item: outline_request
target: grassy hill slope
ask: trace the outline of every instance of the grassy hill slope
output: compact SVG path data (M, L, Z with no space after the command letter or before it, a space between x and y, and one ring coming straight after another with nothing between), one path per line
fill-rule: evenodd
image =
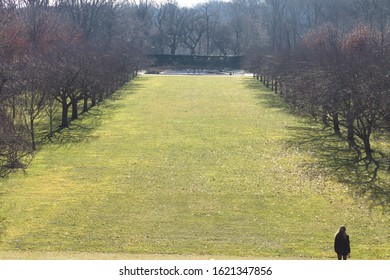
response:
M25 174L15 174L0 183L0 217L5 218L0 239L0 258L32 257L55 258L102 258L102 254L128 257L172 256L194 258L208 256L299 259L321 259L334 258L333 243L334 233L341 224L346 224L351 238L352 256L357 259L390 259L390 239L389 218L376 209L370 210L359 198L353 198L346 187L317 171L309 170L303 167L315 157L315 151L305 150L294 144L297 132L312 128L310 124L291 114L281 105L273 94L263 89L256 81L246 77L142 76L133 81L118 94L115 99L91 111L72 124L71 129L62 132L58 139L42 148Z

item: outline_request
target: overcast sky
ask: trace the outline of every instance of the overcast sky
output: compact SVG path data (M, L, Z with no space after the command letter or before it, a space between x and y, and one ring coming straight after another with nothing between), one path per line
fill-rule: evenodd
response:
M193 6L197 4L206 2L207 1L197 0L177 0L178 4L183 7L189 7Z
M178 2L179 6L184 7L191 7L198 4L203 3L209 2L211 0L175 0ZM157 0L157 2L166 2L166 0ZM222 1L230 1L228 0L219 0Z

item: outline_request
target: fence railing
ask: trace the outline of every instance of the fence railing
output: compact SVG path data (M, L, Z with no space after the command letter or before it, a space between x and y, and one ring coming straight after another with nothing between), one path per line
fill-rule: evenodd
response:
M164 55L160 54L158 55L148 55L150 62L149 66L154 67L167 67L184 68L207 69L241 69L242 56L210 56L188 55Z

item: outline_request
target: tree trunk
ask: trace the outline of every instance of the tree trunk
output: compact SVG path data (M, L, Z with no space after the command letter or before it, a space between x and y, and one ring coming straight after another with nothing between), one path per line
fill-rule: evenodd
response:
M88 97L84 97L83 102L84 100L83 105L83 112L87 112L88 110Z
M34 128L35 130L34 123L34 117L31 113L30 115L30 132L31 138L32 150L34 151L36 150L35 133Z
M351 147L352 146L356 146L355 138L354 137L355 133L354 132L353 121L348 120L348 125L347 130L348 128L347 135L347 139Z
M69 105L67 103L67 99L66 97L64 98L63 96L62 101L62 117L61 126L59 127L64 128L69 127L68 114Z
M104 93L102 92L100 92L98 98L98 102L103 102L104 98Z
M373 162L373 149L372 151L370 141L370 137L369 135L365 135L362 140L363 140L364 146L364 150L366 155L366 159L371 162L372 160Z
M72 112L72 117L71 115L72 120L77 119L78 117L78 106L77 106L78 104L77 99L73 99L71 100Z
M12 97L12 116L14 120L16 117L16 101L15 94L13 94Z
M338 113L333 113L333 126L334 132L338 135L340 135L340 131L339 118Z
M284 85L282 84L283 83L279 81L278 86L279 84L279 94L282 95L284 94L284 89L283 91Z
M92 107L96 106L97 100L96 101L96 96L97 95L93 94L91 100L91 107Z
M362 155L361 151L355 140L355 135L353 123L353 120L348 120L347 129L347 139L349 146L350 150L351 148L355 150L357 154L357 160L358 162L361 158L361 154Z
M49 137L52 137L53 135L53 115L51 112L49 115Z
M323 113L322 116L322 121L325 127L329 127L330 125L328 121L328 117L326 113Z

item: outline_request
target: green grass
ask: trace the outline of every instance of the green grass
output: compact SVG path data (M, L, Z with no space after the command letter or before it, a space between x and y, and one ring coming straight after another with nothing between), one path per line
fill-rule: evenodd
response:
M352 255L355 259L390 259L390 240L389 217L376 208L371 209L364 200L355 197L346 187L317 169L307 168L307 164L315 161L316 151L302 148L297 141L297 135L305 130L319 130L315 126L289 113L272 93L262 88L256 81L246 77L206 77L142 76L127 85L112 101L92 110L73 123L70 129L62 132L55 141L44 145L25 174L15 174L0 182L0 217L5 218L0 239L0 258L97 258L206 258L216 256L220 258L323 259L333 258L333 236L339 226L345 223L351 237Z

